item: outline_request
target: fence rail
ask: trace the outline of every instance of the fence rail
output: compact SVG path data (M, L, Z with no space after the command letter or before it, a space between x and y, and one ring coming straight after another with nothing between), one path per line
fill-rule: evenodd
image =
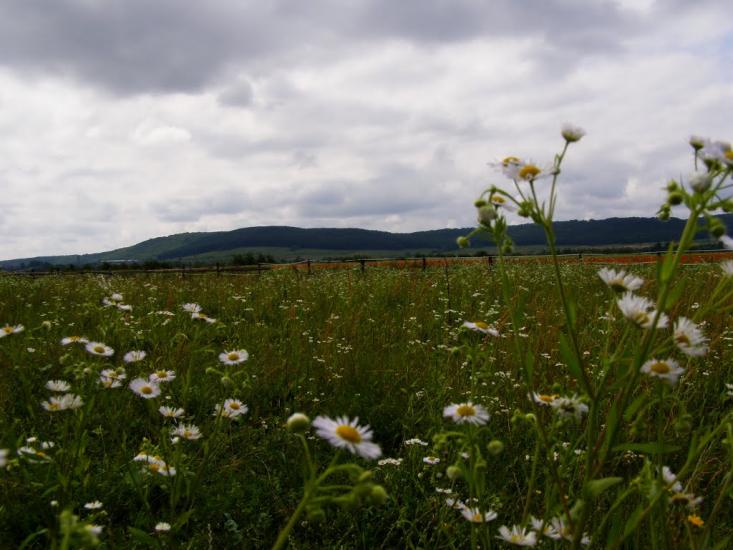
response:
M266 271L288 269L310 273L317 270L340 269L359 269L362 273L366 271L367 266L398 269L426 269L436 267L447 267L451 265L474 265L483 263L491 267L496 260L496 255L479 256L426 257L408 258L369 258L338 260L308 260L286 263L262 263L244 266L223 266L219 264L212 266L152 269L86 270L63 270L59 269L44 271L0 271L2 275L40 276L57 275L123 275L146 274L178 274L183 276L206 273L234 273L259 275ZM557 255L562 263L584 263L598 265L640 265L657 263L662 256L663 252L633 253L582 253ZM681 259L682 264L691 264L717 262L728 259L733 259L733 252L719 249L713 250L697 250L684 254ZM546 263L551 261L551 255L515 255L505 257L508 262L523 262Z

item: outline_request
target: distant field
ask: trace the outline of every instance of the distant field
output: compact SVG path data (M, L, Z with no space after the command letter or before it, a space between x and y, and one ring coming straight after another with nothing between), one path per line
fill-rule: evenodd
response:
M88 523L104 527L99 539L109 548L268 548L297 506L302 490L302 451L297 438L283 427L288 416L297 411L310 415L349 415L369 424L387 462L366 461L342 450L339 461L352 460L373 471L373 481L384 486L389 497L385 503L325 507L325 517L303 516L291 533L292 548L466 548L472 536L482 536L500 548L497 528L521 521L537 442L530 428L517 417L532 411L510 336L514 330L534 362L535 390L549 394L584 394L557 347L562 320L551 266L520 261L508 264L514 292L509 304L501 297L497 272L481 264L419 270L317 271L311 276L286 270L267 271L259 277L147 275L132 277L0 277L0 325L23 325L24 330L0 339L0 449L7 449L6 470L0 469L0 531L4 547L60 547L64 535L58 520L65 509ZM706 357L681 360L687 372L673 392L679 403L665 414L664 436L672 445L663 459L673 470L685 462L689 438L720 422L732 406L723 384L733 381L733 326L729 312L705 313L704 327L711 349ZM470 399L486 408L491 418L478 434L488 467L479 504L496 512L497 520L475 525L446 504L446 498L469 499L463 479L448 479L446 467L463 461L457 447L433 442L434 435L459 428L442 415L444 406ZM576 300L581 351L597 377L606 338L638 338L623 321L592 264L578 262L561 267ZM539 462L529 513L542 518L562 512L549 507L555 490L550 463L565 484L571 502L587 497L576 483L584 467L580 423L553 423L553 451ZM716 263L682 267L683 289L669 316L699 313L722 276ZM715 495L728 468L725 448L717 444L705 451L684 486L694 493ZM688 523L685 506L671 504L666 515L653 518L674 548L701 532ZM615 452L605 474L631 482L651 456L640 450ZM46 411L42 405L55 393L45 387L49 380L65 380L84 403L76 410ZM162 394L145 400L127 387L130 381L163 371L173 371L175 379L159 384ZM613 487L592 502L591 536L617 528L599 521L621 491ZM641 442L656 438L658 422L652 411L640 415L629 440ZM733 506L724 505L709 528L718 542L733 531ZM79 344L61 345L62 337L83 336L113 348L111 357L91 355ZM176 474L144 473L134 458L142 452L160 457ZM215 407L232 398L248 405L248 412L234 420L214 416ZM308 440L319 464L328 464L337 452L311 432ZM172 426L191 423L200 429L200 439L171 442ZM235 366L224 366L218 355L230 350L247 350L250 359ZM104 368L127 375L118 388L106 389L99 381ZM465 320L486 322L501 334L496 338L461 327ZM649 529L641 529L628 540L628 548L649 548ZM631 267L648 281L640 292L652 292L655 265ZM194 301L213 322L192 319L181 307ZM158 409L163 405L186 410L178 421L164 418ZM522 326L512 327L508 306L525 310ZM122 356L135 349L147 352L143 360L126 364ZM633 515L638 498L621 503L624 519ZM654 381L644 378L637 389L654 395ZM713 496L697 510L702 518L713 511ZM543 548L560 548L570 544L545 539ZM494 439L504 445L493 454L485 446ZM115 293L123 295L107 307L101 302ZM156 532L158 522L168 522L172 530ZM98 499L103 508L84 508Z

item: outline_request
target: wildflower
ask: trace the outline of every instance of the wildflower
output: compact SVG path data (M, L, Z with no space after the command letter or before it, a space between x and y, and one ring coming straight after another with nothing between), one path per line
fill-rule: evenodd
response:
M499 534L498 538L512 544L520 546L535 546L537 542L535 532L527 530L523 527L516 525L514 525L511 530L505 526L501 526L499 529Z
M555 528L551 522L547 522L541 519L530 516L530 522L534 531L547 537L553 540L558 540L562 538L561 533Z
M462 424L468 423L476 425L484 425L489 419L489 414L482 406L474 404L470 402L458 404L452 404L444 408L443 415L445 417L450 417L455 423Z
M651 328L657 313L654 309L654 304L646 298L634 295L632 292L625 292L621 298L617 301L617 305L625 317L635 323L639 327L647 329ZM668 318L664 313L659 313L659 317L656 326L658 328L665 328L668 324Z
M418 438L413 438L406 440L404 443L405 446L414 446L412 445L426 446L429 444L428 443Z
M536 403L540 405L547 406L551 406L554 400L559 396L556 394L541 394L534 392L531 395L531 399Z
M91 510L95 510L103 508L103 503L98 500L94 500L96 501L87 502L84 506L85 509Z
M146 471L164 476L165 477L171 477L176 475L176 469L167 464L162 458L156 455L152 456L145 453L139 453L133 460L137 462L144 462L146 465Z
M517 179L517 172L519 168L522 165L522 161L517 157L513 156L509 156L496 163L492 163L492 166L499 169L507 178L512 179Z
M586 131L581 128L567 123L562 126L561 130L561 134L564 139L569 143L577 142L586 135Z
M0 338L13 334L19 333L24 331L24 326L19 324L14 326L9 325L5 325L4 327L0 329Z
M553 400L550 405L561 417L566 418L574 417L576 420L580 420L589 410L587 405L581 402L577 395L573 395L573 397L558 397Z
M145 351L135 350L126 353L123 358L124 362L129 364L135 362L142 361L147 355Z
M599 277L613 290L617 292L632 291L638 290L643 284L643 279L627 273L622 270L617 271L613 269L609 269L604 267L598 271Z
M699 193L703 193L709 189L712 183L713 179L709 172L703 172L692 174L688 179L688 184L695 192Z
M126 373L124 369L120 367L121 368L115 369L105 369L101 371L100 376L103 377L112 379L117 380L124 380L126 377Z
M664 482L668 489L674 493L678 493L682 491L682 486L675 475L668 466L663 466L662 471L662 478Z
M106 357L110 357L114 354L114 350L110 347L102 343L96 342L90 342L86 344L85 349L90 353L94 355Z
M702 356L707 352L708 348L706 343L707 339L699 328L697 324L684 317L680 317L674 325L673 337L676 344L681 351L687 355L692 356Z
M49 400L41 403L44 409L50 412L55 412L65 410L72 410L80 408L83 404L83 401L79 395L68 393L63 395L50 397Z
M338 417L334 420L329 417L318 416L313 422L317 435L326 440L334 447L347 449L352 453L367 459L376 459L382 454L379 446L371 441L373 433L368 425L363 427L358 425L358 417L352 420L345 416Z
M483 513L477 508L471 508L464 505L461 509L461 513L465 519L471 522L476 523L483 523L492 521L498 517L498 515L495 511L491 510Z
M94 524L86 524L84 527L88 533L89 533L95 537L99 536L102 532L104 528L105 527L100 525Z
M159 386L157 383L140 378L135 378L129 385L130 389L139 396L148 399L154 398L160 395L161 391Z
M720 266L724 276L727 277L733 277L733 260L727 260L722 262L721 262Z
M427 464L430 465L436 465L440 463L440 458L432 456L425 456L427 457L423 457L422 461Z
M169 523L165 522L158 522L155 526L155 531L158 532L166 532L171 530L171 526Z
M668 382L670 386L675 385L680 375L684 373L684 369L680 367L677 362L672 359L660 360L652 358L643 364L640 371L651 376L660 378Z
M116 302L122 302L123 300L124 299L122 294L118 293L113 293L110 298L111 301Z
M149 376L149 380L154 383L159 384L163 382L169 382L175 379L176 375L175 371L162 369L157 371L156 371Z
M199 428L193 424L182 424L170 430L172 435L181 437L188 440L195 440L200 439L202 435Z
M66 346L70 344L75 343L87 344L90 341L86 337L80 336L68 336L70 337L65 337L60 340L61 345Z
M180 418L185 412L183 408L176 408L165 406L161 406L158 410L164 417L169 418Z
M499 337L499 332L495 328L490 326L486 323L482 321L478 321L474 322L465 321L462 326L474 331L480 332L484 334L488 334L492 336Z
M701 505L704 500L703 497L697 497L692 493L685 493L682 491L674 493L671 499L673 502L682 501L686 503L687 508L691 510L695 510Z
M495 192L490 195L489 199L489 203L497 209L502 208L512 212L516 211L516 208L508 202L506 198L502 195Z
M71 385L67 382L62 380L51 380L46 383L45 388L51 391L56 392L67 392L71 389Z
M7 458L9 453L8 449L0 449L0 468L4 468L7 466L8 460Z
M302 413L294 413L287 419L286 423L287 429L293 432L297 433L301 433L307 430L310 425L310 420L308 416ZM225 401L224 407L227 408L227 402ZM236 403L241 407L241 402ZM237 400L227 400L233 402Z
M236 350L232 351L226 351L220 354L219 357L220 362L226 365L235 365L243 362L247 360L249 356L248 352L245 350Z
M388 465L395 466L400 466L403 460L403 459L399 458L395 459L396 458L384 458L386 459L381 459L376 463L380 466L384 466Z
M496 210L493 206L489 205L484 205L478 208L477 218L477 222L482 225L486 226L490 226L493 221L498 217Z
M208 317L208 316L202 313L198 312L191 314L191 318L194 320L201 320L211 324L216 322L216 319Z
M121 311L128 311L126 312L132 311L132 307L131 305L123 304L117 304L117 308Z
M689 143L693 149L697 152L704 147L707 140L701 136L693 135L689 138Z
M202 309L200 305L196 303L186 303L182 305L182 309L184 312L193 313L197 313L201 312Z
M227 418L233 418L247 413L249 409L247 405L243 404L239 399L226 399L223 405L216 404L215 409L215 416L221 416Z
M705 522L704 521L699 515L695 514L691 514L687 516L687 521L691 524L697 527L703 527Z

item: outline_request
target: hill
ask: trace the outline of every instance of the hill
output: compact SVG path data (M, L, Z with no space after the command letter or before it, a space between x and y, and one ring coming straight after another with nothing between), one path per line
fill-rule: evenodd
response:
M308 229L284 226L262 226L215 232L187 233L155 238L124 248L93 254L37 257L0 261L0 268L9 269L31 268L44 265L68 265L79 266L111 262L178 261L190 262L212 261L227 261L237 254L253 253L270 255L278 259L291 259L297 257L315 258L362 255L401 256L416 254L441 254L457 252L456 238L469 232L470 228L433 230L408 233L399 233L351 228L320 228ZM598 220L576 220L555 222L558 247L573 247L623 246L669 242L680 236L685 220L673 218L665 222L652 218L633 217ZM510 226L509 233L519 247L541 247L546 243L542 229L532 223ZM733 227L733 214L719 216L729 229ZM474 238L473 249L488 248L490 243ZM708 236L702 233L698 238L705 240Z

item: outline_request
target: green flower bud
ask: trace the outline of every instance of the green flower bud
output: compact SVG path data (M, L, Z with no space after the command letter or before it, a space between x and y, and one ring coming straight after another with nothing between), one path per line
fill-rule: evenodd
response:
M502 441L494 439L494 440L490 441L487 447L489 453L495 456L499 454L503 451L504 445Z
M487 205L487 202L483 199L479 199L474 202L474 206L477 208L480 208Z
M234 382L233 381L229 376L224 376L220 378L220 382L225 386L228 387L232 386Z
M672 192L677 191L680 189L679 183L678 182L674 180L670 180L668 183L666 188L668 192Z
M491 206L486 205L479 208L477 216L478 223L483 225L488 226L497 218L497 213L495 209Z
M684 199L684 197L682 193L678 191L674 191L676 192L671 192L668 197L668 201L670 205L678 205L682 203Z
M308 521L315 523L321 523L326 519L326 515L322 508L318 507L316 508L308 508L306 515Z
M384 487L380 485L372 485L371 491L370 498L374 504L381 505L385 504L388 499L388 495Z
M465 248L470 246L470 241L467 237L463 236L459 236L456 240L457 245L461 248Z
M450 465L446 470L446 474L448 478L452 481L462 478L462 472L460 467L454 465Z
M689 184L691 188L695 191L699 193L703 193L709 189L712 183L712 176L708 173L704 173L696 175L689 180Z
M302 433L306 431L310 425L310 420L308 416L302 413L293 413L288 419L286 423L287 429L292 432L297 433Z
M733 200L728 199L721 202L720 207L722 208L724 212L729 213L733 211Z
M716 218L711 218L709 221L709 231L711 235L717 239L726 234L726 227Z

